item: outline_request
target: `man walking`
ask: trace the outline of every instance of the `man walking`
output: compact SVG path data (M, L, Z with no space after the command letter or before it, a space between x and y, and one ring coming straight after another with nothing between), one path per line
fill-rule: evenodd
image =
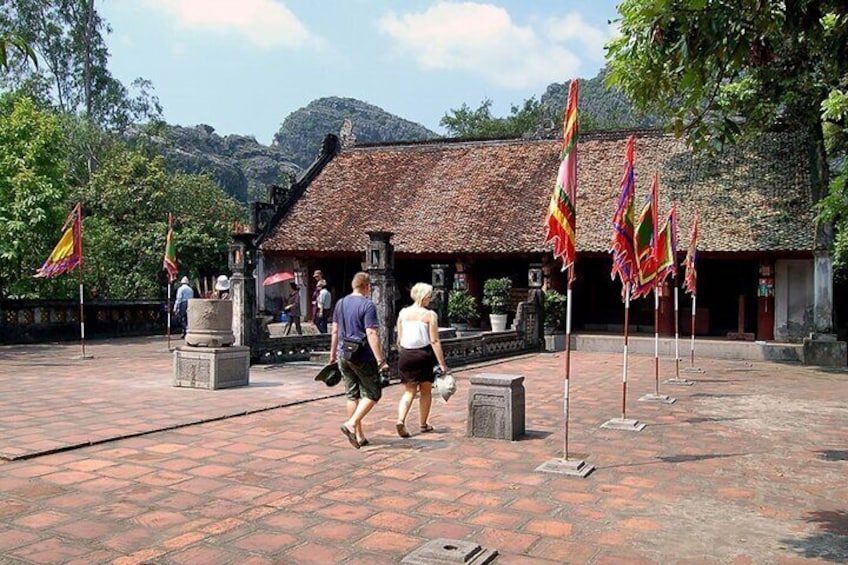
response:
M181 327L181 338L184 339L187 331L187 314L188 300L194 298L194 293L189 283L188 277L182 277L180 285L177 290L174 306L174 312Z
M334 313L331 337L330 364L338 362L345 387L347 402L347 419L341 426L341 430L353 447L357 449L369 443L362 430L362 420L380 399L382 394L379 374L381 370L387 370L388 366L380 346L377 330L378 324L376 308L370 297L371 290L369 274L360 271L352 279L352 293L337 302Z
M326 280L321 279L317 284L318 292L316 304L317 305L317 309L314 321L319 333L326 334L328 330L328 318L331 306L331 295L329 291L326 287L327 285Z

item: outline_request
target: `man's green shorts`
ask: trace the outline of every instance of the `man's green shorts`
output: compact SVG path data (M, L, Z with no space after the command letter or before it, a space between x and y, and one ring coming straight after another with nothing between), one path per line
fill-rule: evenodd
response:
M361 362L350 361L343 359L339 359L339 366L346 392L347 399L356 401L364 397L372 400L376 402L380 400L382 395L382 388L380 384L379 370L376 361L372 360Z

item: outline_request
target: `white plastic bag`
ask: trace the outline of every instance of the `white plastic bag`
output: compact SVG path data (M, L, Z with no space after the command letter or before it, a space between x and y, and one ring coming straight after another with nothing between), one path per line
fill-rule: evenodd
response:
M446 374L437 376L433 385L433 390L442 397L443 400L447 402L451 396L456 392L456 382L454 377L449 373Z

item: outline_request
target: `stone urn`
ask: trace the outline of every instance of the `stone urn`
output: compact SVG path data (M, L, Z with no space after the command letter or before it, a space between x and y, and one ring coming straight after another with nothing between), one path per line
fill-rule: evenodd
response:
M232 330L233 306L231 300L211 299L189 299L188 304L187 316L188 320L185 342L188 346L203 347L219 347L230 346L236 341Z

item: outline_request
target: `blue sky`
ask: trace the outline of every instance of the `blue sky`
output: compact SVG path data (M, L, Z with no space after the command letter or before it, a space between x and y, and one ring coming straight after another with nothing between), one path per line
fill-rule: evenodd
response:
M576 77L593 78L604 63L603 43L613 35L617 0L516 0L464 2L441 0L119 0L97 0L100 13L113 29L107 40L111 55L110 71L127 85L138 76L151 80L169 123L189 126L208 123L220 134L250 135L267 145L287 115L318 98L328 96L355 97L443 134L438 122L445 113L466 103L475 108L484 98L492 99L494 115L507 115L511 105L543 93L548 84Z

